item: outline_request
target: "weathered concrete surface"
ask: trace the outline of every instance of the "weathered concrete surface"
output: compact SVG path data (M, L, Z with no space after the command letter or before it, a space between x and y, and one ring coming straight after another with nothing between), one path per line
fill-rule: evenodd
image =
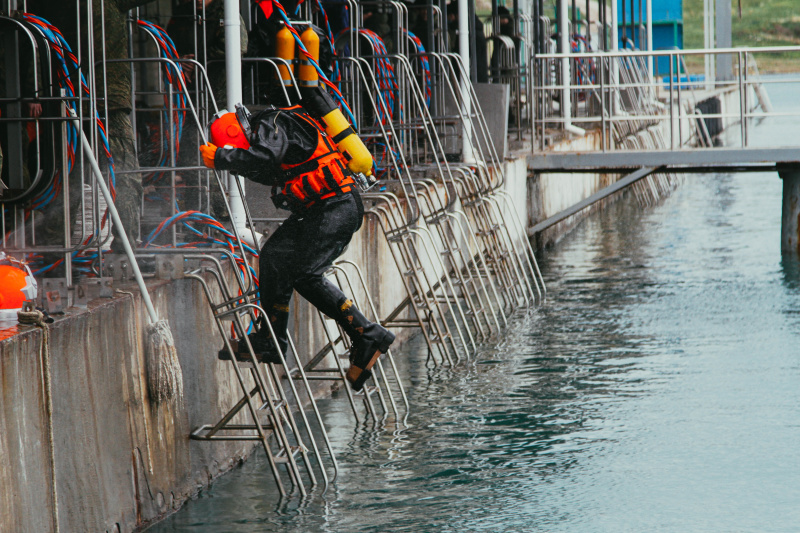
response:
M0 531L54 531L54 500L58 507L59 531L128 531L171 510L249 453L249 446L235 443L209 444L189 441L190 419L194 425L220 415L238 399L238 388L233 388L232 371L209 355L209 348L220 343L211 327L208 306L198 305L199 289L187 280L160 284L151 291L161 317L169 317L183 369L185 396L155 407L147 398L144 365L141 304L127 295L104 301L96 300L88 310L72 313L49 326L49 355L39 357L43 333L35 327L0 342L3 408L0 414L1 445L4 459L0 472L3 488L0 504ZM45 359L48 363L53 402L52 417L47 416ZM55 464L55 486L49 475Z
M0 438L0 528L2 532L31 531L52 531L55 522L53 496L51 489L52 463L50 456L52 449L48 435L49 416L46 408L44 378L42 363L37 350L41 336L39 331L15 336L12 341L0 341ZM17 328L0 330L0 339L15 333Z

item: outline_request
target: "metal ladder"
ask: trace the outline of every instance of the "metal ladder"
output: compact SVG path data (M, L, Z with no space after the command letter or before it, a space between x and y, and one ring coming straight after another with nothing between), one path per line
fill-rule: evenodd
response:
M307 477L312 487L318 484L314 466L314 461L325 486L338 474L338 466L323 421L294 345L290 337L291 357L281 355L281 364L258 364L246 334L249 328L256 326L256 312L266 314L257 303L258 292L250 275L242 275L232 254L226 250L215 251L225 256L236 274L238 289L237 294L233 294L226 278L222 263L214 256L205 254L185 255L186 259L199 261L200 266L186 273L185 277L199 282L209 302L215 322L231 358L231 364L241 389L242 397L217 422L201 425L190 434L190 439L206 441L256 441L261 442L281 496L287 495L278 465L285 465L291 483L304 498L307 493L299 465L301 459ZM226 324L230 324L240 341L246 343L252 362L244 363L236 361L230 341ZM315 437L315 431L322 436L333 467L333 478L329 477ZM304 408L304 400L312 407L317 427L312 427ZM294 380L284 377L297 374L303 384L303 397L299 392ZM216 297L207 277L212 279L220 296ZM270 330L270 337L278 345L269 321L265 321ZM302 424L298 425L295 412L299 414ZM293 357L294 365L289 363Z
M351 346L349 338L334 320L317 311L327 342L303 367L308 380L319 380L339 382L346 393L357 423L360 422L359 410L357 406L356 397L361 396L368 414L376 423L379 419L378 411L372 397L377 397L385 417L394 412L395 419L399 420L408 414L409 405L405 390L391 350L378 360L373 368L373 384L366 384L360 393L352 391L346 379L346 374ZM367 286L366 281L360 268L355 262L348 260L338 260L325 275L332 278L341 289L349 294L357 307L372 315L371 321L381 324L376 307ZM402 413L392 389L399 393L403 406ZM348 268L354 272L358 280L358 286L354 285L352 274L348 273ZM320 366L330 359L334 361L336 367ZM356 287L363 293L365 298L361 299L356 297ZM296 379L300 379L298 368L291 375ZM388 363L391 372L386 371L384 363ZM363 301L367 303L367 307L362 306Z
M491 277L487 271L477 275L479 259L475 257L466 262L455 237L459 232L436 223L443 219L451 223L457 215L444 214L453 205L452 201L434 206L432 191L436 190L436 184L416 185L410 175L402 147L397 146L399 136L392 122L378 125L385 142L396 147L397 157L394 151L390 151L393 169L399 180L413 213L408 219L398 198L389 193L368 196L383 203L367 211L379 219L401 274L408 297L387 319L387 326L420 326L432 354L435 346L439 349L442 363L460 359L442 303L446 307L463 347L468 346L459 323L463 323L472 350L477 349L468 322L459 300L465 300L474 327L482 338L486 338L486 331L477 319L479 314L487 315L492 303L484 282L481 290L477 290L478 284ZM449 174L445 156L428 114L421 127L427 137L441 181L446 183L441 161ZM356 70L364 84L378 90L378 85L368 63L356 63ZM437 226L439 244L428 228L419 223L420 190L427 193L427 210L423 222ZM407 85L424 118L427 111L422 104L421 92L413 76L407 76ZM442 266L440 274L434 269L426 269L414 241L419 241L430 264ZM506 282L504 286L509 293L521 284L529 283L521 280L518 268L515 272L517 283ZM408 319L397 318L409 305L413 310L415 317ZM397 72L410 72L408 63L399 59ZM383 106L383 101L376 102L368 91L367 95L378 116L377 106ZM449 272L452 272L461 291L456 291ZM448 263L446 268L438 253L445 255ZM471 281L472 291L466 290L468 277ZM470 265L467 269L455 267L460 264ZM484 316L486 324L491 329L491 321ZM483 267L487 267L485 258L481 258ZM417 240L409 239L410 234L416 236ZM434 276L427 270L432 270L439 275ZM504 263L506 273L511 269ZM466 215L463 221L469 225ZM502 272L496 266L495 272ZM477 302L470 295L475 295Z
M542 301L546 296L545 285L520 215L508 193L503 190L505 179L503 167L491 139L488 126L475 91L471 84L459 85L457 81L467 74L460 56L453 54L440 54L437 58L449 75L443 77L452 96L460 104L459 109L463 110L463 103L468 102L474 111L472 118L461 113L462 122L473 118L471 143L478 156L475 168L461 164L460 195L462 202L471 200L474 207L473 217L485 236L500 230L503 241L492 243L498 258L511 257L513 270L506 265L503 269L510 275L512 271L517 282L524 282L527 301L531 303L535 300ZM517 243L522 243L521 251Z
M456 322L453 329L447 319L446 307L450 303L437 295L441 288L438 276L433 276L425 266L417 241L425 241L419 238L418 230L414 226L418 219L416 216L407 222L403 215L400 200L391 193L365 195L365 200L370 200L375 204L369 209L365 210L365 214L376 217L383 232L400 275L407 297L381 321L387 327L419 327L429 348L429 360L436 364L455 364L459 359L459 346L453 334L455 328L463 345L463 336ZM406 309L410 310L412 316L403 316Z

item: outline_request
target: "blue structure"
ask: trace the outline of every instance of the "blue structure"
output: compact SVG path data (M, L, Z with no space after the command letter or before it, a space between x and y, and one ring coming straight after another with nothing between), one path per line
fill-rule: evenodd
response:
M683 0L652 0L653 50L669 50L677 48L683 49ZM640 36L636 26L640 17L639 12L640 0L616 0L618 4L618 27L619 49L627 48L646 49L646 35ZM667 58L661 58L655 63L656 74L669 74L669 63ZM646 11L641 16L642 24L646 24ZM646 3L642 0L641 4L642 10L646 10ZM623 13L625 25L625 34L623 34Z

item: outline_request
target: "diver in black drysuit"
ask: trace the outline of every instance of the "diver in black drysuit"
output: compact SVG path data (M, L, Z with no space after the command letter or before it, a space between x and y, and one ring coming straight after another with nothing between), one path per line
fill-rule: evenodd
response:
M292 213L262 247L259 256L259 285L261 305L271 323L281 349L285 354L288 343L287 330L290 300L294 289L319 310L339 324L352 341L350 359L352 364L347 376L354 389L360 390L378 356L387 351L395 336L383 327L366 319L341 290L323 275L340 255L362 223L364 212L359 192L344 159L314 119L300 106L285 109L271 108L250 116L250 148L201 148L205 160L211 153L213 168L230 171L262 184L273 186L273 200L278 207L290 209ZM248 337L260 362L280 363L267 327L261 322L257 331ZM249 353L244 343L235 343L236 359L249 360ZM223 349L219 358L229 359L228 351ZM300 185L300 189L292 189L291 184Z

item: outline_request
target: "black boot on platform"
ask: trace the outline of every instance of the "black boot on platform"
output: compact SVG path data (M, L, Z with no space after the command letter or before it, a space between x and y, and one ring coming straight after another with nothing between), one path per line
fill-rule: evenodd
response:
M257 322L257 331L248 335L248 339L258 362L280 364L281 358L277 351L266 322L262 315ZM273 309L268 315L279 346L285 356L288 346L288 336L287 332L288 320L288 311ZM237 360L241 362L252 362L246 343L239 339L231 339L230 343ZM231 360L230 352L226 348L222 348L217 355L220 360Z

